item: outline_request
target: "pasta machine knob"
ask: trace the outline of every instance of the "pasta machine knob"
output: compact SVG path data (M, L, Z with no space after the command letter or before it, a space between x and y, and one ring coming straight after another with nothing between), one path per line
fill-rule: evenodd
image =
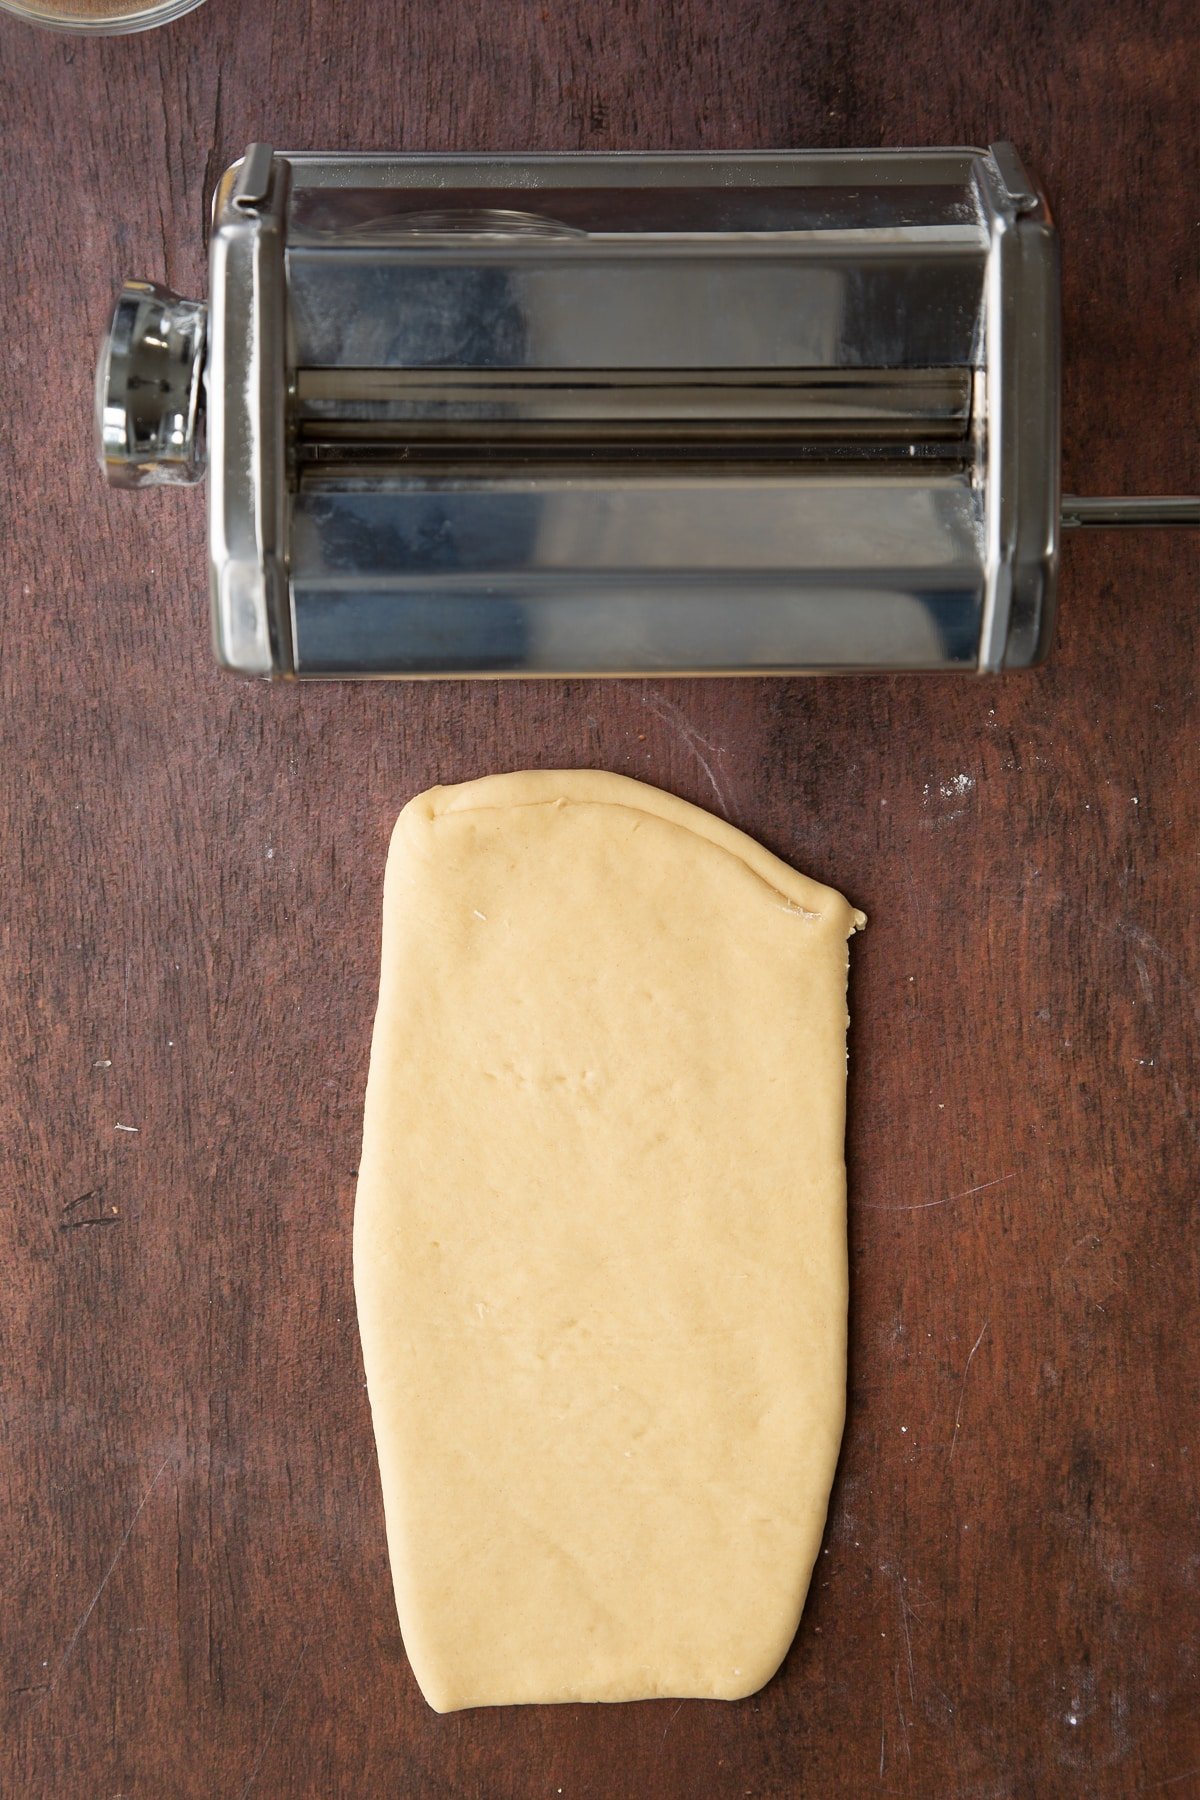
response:
M120 488L193 484L202 477L206 460L201 433L203 380L208 308L203 302L185 300L155 283L132 279L122 286L109 331L101 349L96 378L96 424L99 462L110 485Z

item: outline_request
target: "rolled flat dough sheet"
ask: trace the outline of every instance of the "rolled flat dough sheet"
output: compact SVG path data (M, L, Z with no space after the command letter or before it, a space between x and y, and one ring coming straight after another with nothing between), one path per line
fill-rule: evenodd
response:
M357 1301L400 1624L419 1687L436 1711L516 1702L746 1696L771 1678L795 1633L821 1537L844 1418L847 1279L844 1158L847 936L865 920L839 894L795 872L734 828L663 792L614 774L575 771L506 774L422 794L403 810L392 841L385 884L381 988L372 1048L353 1239Z

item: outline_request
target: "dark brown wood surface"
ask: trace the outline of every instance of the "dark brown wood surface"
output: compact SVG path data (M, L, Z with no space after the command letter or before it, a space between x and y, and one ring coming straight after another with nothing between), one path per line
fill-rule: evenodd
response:
M91 366L116 283L133 272L204 291L204 213L213 178L253 136L293 147L604 148L939 143L1013 136L1056 199L1065 259L1067 486L1086 491L1175 490L1196 482L1195 25L1188 6L940 0L465 5L456 0L213 0L179 25L138 38L86 43L0 22L0 804L3 1089L0 1095L0 1793L52 1800L232 1796L645 1800L881 1794L990 1797L1200 1794L1197 913L1200 840L1196 535L1113 535L1067 545L1057 653L1045 671L1012 678L284 688L240 684L209 666L201 494L106 495L91 461ZM386 840L398 807L425 785L518 766L595 765L641 775L721 812L870 912L853 952L850 1410L827 1536L799 1637L778 1678L752 1701L430 1714L410 1677L393 1609L351 1287L350 1230Z

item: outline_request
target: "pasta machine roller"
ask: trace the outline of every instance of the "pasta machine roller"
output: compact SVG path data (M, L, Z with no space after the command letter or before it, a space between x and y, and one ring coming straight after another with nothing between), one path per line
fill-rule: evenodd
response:
M1058 248L1048 205L1008 144L989 148L735 154L441 156L279 153L255 144L215 191L208 305L138 280L124 287L100 360L97 404L101 462L117 487L194 481L207 469L213 636L219 662L249 675L293 677L686 673L1017 668L1041 660L1051 641L1060 529L1065 524L1194 521L1195 501L1060 501Z

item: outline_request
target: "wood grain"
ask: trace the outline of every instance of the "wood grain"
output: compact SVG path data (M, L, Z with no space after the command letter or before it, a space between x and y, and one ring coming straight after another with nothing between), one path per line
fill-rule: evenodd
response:
M0 734L2 1023L0 1791L29 1796L406 1796L413 1800L842 1796L1200 1795L1200 1557L1197 1544L1198 782L1196 537L1114 535L1068 546L1056 658L1032 677L277 689L238 684L208 663L201 494L106 495L90 459L91 362L116 283L132 272L202 291L204 211L214 176L253 136L296 147L613 148L1017 141L1055 197L1066 257L1066 485L1086 491L1196 486L1195 25L1184 2L860 0L469 6L213 0L170 29L93 43L0 22L0 233L7 289L0 359ZM872 915L854 951L851 1126L853 1321L849 1430L811 1603L781 1676L752 1702L429 1714L409 1675L393 1612L350 1282L349 1234L387 832L403 800L427 784L520 765L610 766L716 807Z

